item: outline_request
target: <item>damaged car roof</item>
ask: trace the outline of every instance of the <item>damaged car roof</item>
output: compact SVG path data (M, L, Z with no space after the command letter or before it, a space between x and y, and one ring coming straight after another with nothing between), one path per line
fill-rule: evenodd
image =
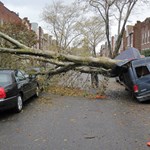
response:
M121 66L120 67L126 64L131 61L136 59L140 59L141 57L141 55L138 49L131 47L121 53L116 57L115 56L115 60L124 60L122 61L117 63L117 66Z
M113 77L117 77L124 68L126 64L127 64L134 60L141 59L141 55L138 49L131 47L126 50L122 52L117 56L116 55L115 60L123 60L117 63L115 68L113 70L112 68L111 76Z

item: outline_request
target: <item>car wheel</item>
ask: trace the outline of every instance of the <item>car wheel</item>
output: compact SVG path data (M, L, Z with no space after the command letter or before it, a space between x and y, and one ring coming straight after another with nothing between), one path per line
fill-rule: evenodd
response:
M36 88L35 95L37 97L39 97L40 91L38 84Z
M15 109L17 113L21 112L23 108L23 103L22 96L20 95L18 95L17 100L16 108Z

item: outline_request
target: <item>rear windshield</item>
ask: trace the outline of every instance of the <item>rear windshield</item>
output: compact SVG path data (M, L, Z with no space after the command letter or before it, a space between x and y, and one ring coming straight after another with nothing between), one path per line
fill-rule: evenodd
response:
M0 86L5 86L11 83L11 78L10 74L3 73L1 74L0 75Z
M147 66L138 66L140 67L136 67L135 69L136 71L138 79L139 78L146 75L150 74L149 70Z

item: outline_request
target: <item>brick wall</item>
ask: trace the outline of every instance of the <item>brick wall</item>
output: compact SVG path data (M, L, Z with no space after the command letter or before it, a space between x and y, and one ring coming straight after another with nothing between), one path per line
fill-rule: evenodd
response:
M141 51L145 50L150 49L150 18L146 18L145 21L142 22L138 21L137 22L134 27L134 42L133 46Z
M19 18L18 14L14 13L16 12L11 11L5 7L3 3L1 1L0 4L0 23L6 22L10 22L13 23L13 22L20 23L22 22L21 18Z
M145 50L150 49L150 18L147 18L143 23L142 21L141 34L141 50Z
M133 37L133 47L137 48L140 52L141 50L141 39L142 41L141 36L141 32L142 22L138 21L137 22L136 24L135 24L133 28L134 32Z

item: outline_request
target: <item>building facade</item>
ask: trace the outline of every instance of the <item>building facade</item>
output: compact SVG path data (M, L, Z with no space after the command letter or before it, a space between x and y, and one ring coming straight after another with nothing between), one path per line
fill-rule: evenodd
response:
M3 3L0 1L0 24L3 24L4 22L9 23L21 23L22 21L22 20L17 13L14 12L9 10L9 9L5 7Z
M141 34L141 51L146 50L150 50L150 18L147 18L143 23L142 21Z
M38 26L38 23L30 23L29 19L27 18L29 17L26 17L22 19L19 16L19 14L12 11L5 7L3 3L0 0L0 25L3 25L3 23L12 23L16 24L18 23L22 24L21 23L25 25L26 26L28 30L30 30L34 31L37 35L37 41L38 41L36 45L33 47L35 48L43 50L48 49L49 49L49 45L51 44L52 38L52 37L46 34L45 36L43 29L41 28L43 27Z
M123 37L119 52L119 53L129 48L130 47L134 47L140 51L141 52L145 50L150 50L150 18L146 18L143 22L139 21L137 21L135 25L131 26L133 25L127 25ZM117 39L117 36L112 36L111 40L112 50L113 51L114 51L116 39ZM105 48L107 47L106 44L101 47L102 54L106 56L107 52L103 52L108 49Z

